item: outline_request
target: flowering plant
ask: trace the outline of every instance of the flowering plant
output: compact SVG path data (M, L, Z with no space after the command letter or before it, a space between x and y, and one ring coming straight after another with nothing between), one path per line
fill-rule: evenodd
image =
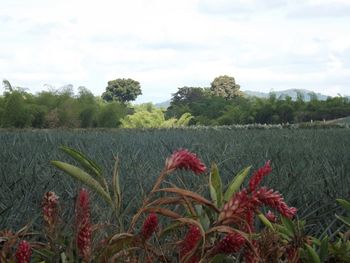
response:
M73 236L63 235L61 225L64 220L60 217L59 197L53 192L45 193L42 203L42 210L46 243L30 243L18 237L10 240L13 248L18 239L17 250L11 250L10 244L5 240L5 246L0 247L1 262L10 262L16 258L18 262L29 262L32 254L36 261L57 262L122 262L221 262L225 257L241 262L321 262L322 255L318 255L319 248L324 243L328 244L328 240L318 240L305 235L303 230L304 222L293 220L297 212L296 208L288 206L279 192L265 186L261 186L262 180L272 172L270 160L254 172L249 180L247 187L243 187L243 183L249 175L251 167L247 167L237 174L225 189L216 164L211 165L208 181L210 199L195 192L172 185L164 188L164 181L175 171L181 169L189 171L199 176L206 173L207 167L195 154L185 149L179 149L167 158L164 166L153 187L131 219L128 226L115 226L112 232L101 231L101 226L93 224L90 214L90 192L86 189L81 189L76 200ZM79 181L96 193L109 205L117 219L123 215L120 211L122 199L120 190L117 158L112 180L109 185L98 165L81 153L71 148L62 147L63 151L79 162L82 168L58 161L52 161L53 165ZM265 207L270 209L267 213ZM98 235L99 230L103 233Z

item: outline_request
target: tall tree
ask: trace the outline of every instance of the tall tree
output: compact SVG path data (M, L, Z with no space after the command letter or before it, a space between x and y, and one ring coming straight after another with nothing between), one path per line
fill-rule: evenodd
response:
M171 100L171 104L185 103L191 103L196 102L202 99L206 96L206 90L200 87L189 87L185 86L185 87L178 88L178 90L176 93L172 94L173 98Z
M178 88L178 91L172 95L171 103L166 112L166 117L169 118L173 117L180 118L184 113L188 112L192 113L192 107L197 103L203 101L209 94L208 90L206 88L196 87L189 87L185 86L185 87Z
M216 77L211 84L211 85L210 89L213 94L213 95L223 97L226 99L231 99L238 96L242 96L242 92L238 89L240 89L240 85L236 84L235 79L232 77L225 75L217 77Z
M137 96L142 94L141 89L140 83L136 81L129 78L127 79L120 79L120 78L108 82L108 86L106 87L106 91L102 94L102 98L107 102L112 101L117 101L125 103L126 102L136 100Z

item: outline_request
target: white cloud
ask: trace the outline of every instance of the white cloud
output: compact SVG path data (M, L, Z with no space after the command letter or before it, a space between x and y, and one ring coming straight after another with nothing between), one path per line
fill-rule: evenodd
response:
M98 95L104 91L107 81L119 77L128 77L136 79L141 83L143 94L137 101L161 101L167 99L181 86L208 86L216 76L226 74L234 76L243 89L265 91L289 88L305 88L333 95L337 93L350 94L349 71L350 30L348 26L350 19L343 11L349 8L348 1L284 1L270 0L264 1L252 0L240 1L179 0L175 1L147 0L115 1L116 0L82 1L7 0L0 9L0 78L7 78L15 85L29 87L33 92L42 90L45 83L60 85L71 83L77 86L84 85ZM321 10L330 10L331 15Z

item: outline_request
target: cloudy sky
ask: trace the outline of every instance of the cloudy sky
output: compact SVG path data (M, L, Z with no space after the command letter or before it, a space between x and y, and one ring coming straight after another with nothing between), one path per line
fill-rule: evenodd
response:
M34 93L45 89L45 83L59 87L66 84L73 84L75 88L85 86L99 96L105 89L108 80L119 78L131 78L140 82L144 94L136 101L141 102L151 101L158 102L166 100L181 86L209 86L211 81L217 76L226 74L235 77L237 83L241 85L241 89L267 92L293 88L308 89L330 95L345 94L350 95L350 0L317 0L313 1L301 0L132 0L125 1L111 0L88 1L84 0L62 0L58 1L38 0L0 0L0 79L7 79L15 86L25 87ZM0 93L4 92L1 86Z

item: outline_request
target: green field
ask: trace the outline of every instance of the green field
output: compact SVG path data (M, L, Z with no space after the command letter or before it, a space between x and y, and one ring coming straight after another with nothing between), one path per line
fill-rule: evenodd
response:
M40 219L40 202L45 191L53 190L60 196L65 213L73 213L73 201L79 185L49 164L49 160L63 160L72 162L57 148L61 145L67 145L82 151L101 165L110 179L114 162L112 157L117 154L121 160L120 171L124 203L128 215L141 201L142 194L149 190L162 167L165 159L176 148L186 148L198 154L208 167L213 160L217 163L226 184L240 169L250 165L255 169L264 164L265 160L272 160L273 173L263 182L282 193L289 204L299 209L298 217L307 219L309 229L317 235L336 227L335 212L341 213L335 202L336 198L350 198L350 129L238 129L234 130L207 128L209 129L136 130L128 130L100 131L96 130L82 131L0 131L0 229L7 228L17 229L27 223L37 223ZM169 180L178 184L185 184L189 188L202 191L207 183L209 174L198 176L183 172L178 172ZM102 204L94 206L93 216L108 217L109 212ZM98 198L93 198L96 204L102 203Z

